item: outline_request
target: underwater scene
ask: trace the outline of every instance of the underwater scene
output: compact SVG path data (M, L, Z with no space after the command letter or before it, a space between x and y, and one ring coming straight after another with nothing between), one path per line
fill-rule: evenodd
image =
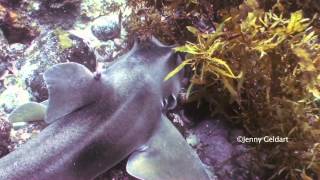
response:
M0 0L0 180L320 180L320 0Z

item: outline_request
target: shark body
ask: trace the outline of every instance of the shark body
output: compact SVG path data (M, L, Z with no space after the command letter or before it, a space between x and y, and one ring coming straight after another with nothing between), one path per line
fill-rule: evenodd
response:
M103 72L94 74L80 64L72 63L65 63L56 65L43 74L49 91L49 102L46 108L45 121L51 124L37 136L16 150L0 160L0 180L88 180L93 179L129 156L127 171L132 175L140 179L153 180L205 180L209 178L196 154L187 144L184 139L163 113L164 109L162 100L178 93L180 86L179 76L163 82L164 77L179 64L179 58L172 52L171 47L165 46L154 40L133 46L132 50L111 65Z

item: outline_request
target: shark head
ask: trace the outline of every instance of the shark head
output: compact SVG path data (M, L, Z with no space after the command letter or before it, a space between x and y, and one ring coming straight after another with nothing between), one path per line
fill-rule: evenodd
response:
M135 41L135 42L131 50L126 54L114 62L114 64L119 67L110 66L109 68L117 69L121 66L134 66L137 68L137 72L142 74L146 77L148 77L153 81L157 82L156 85L161 92L163 99L173 94L177 94L181 87L181 81L183 73L183 70L174 77L169 80L165 81L164 78L182 62L180 55L173 50L174 45L170 45L170 46L162 44L160 41L153 37L150 38L141 42ZM134 76L134 72L130 72L130 76Z

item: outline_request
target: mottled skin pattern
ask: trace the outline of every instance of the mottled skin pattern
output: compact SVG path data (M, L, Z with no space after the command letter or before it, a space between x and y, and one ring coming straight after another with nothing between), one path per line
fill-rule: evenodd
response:
M65 79L55 79L67 69L71 70L81 68L79 64L71 63L57 65L47 76L47 84L53 78L54 82L68 82L61 85L62 88L55 88L56 84L52 83L49 88L49 100L48 111L56 110L56 114L50 115L50 125L46 128L35 138L29 141L21 147L0 160L0 180L90 180L111 168L147 142L159 126L161 115L164 110L161 103L163 99L172 94L176 94L180 88L180 81L178 76L167 81L163 81L164 77L179 64L179 59L172 51L170 47L166 47L153 40L133 47L131 51L112 64L103 72L86 76L73 84ZM69 88L69 96L58 94L67 91L69 86L74 86ZM69 100L74 98L75 104ZM49 77L53 74L57 77Z

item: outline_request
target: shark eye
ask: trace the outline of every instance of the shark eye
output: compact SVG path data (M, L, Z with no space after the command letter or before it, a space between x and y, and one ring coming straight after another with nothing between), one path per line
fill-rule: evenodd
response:
M167 99L166 109L167 108L169 110L173 110L177 105L177 99L175 95L171 94Z

